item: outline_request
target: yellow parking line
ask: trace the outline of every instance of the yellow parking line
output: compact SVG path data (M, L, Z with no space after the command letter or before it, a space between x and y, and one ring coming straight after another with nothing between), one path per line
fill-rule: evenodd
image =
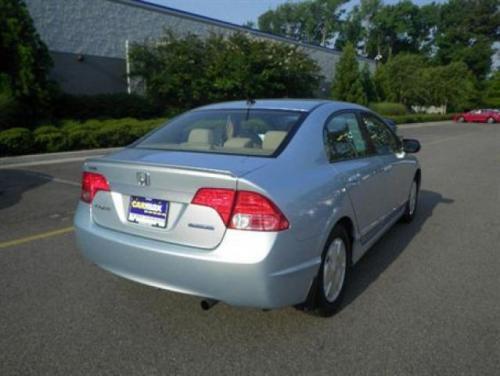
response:
M71 227L68 227L56 230L46 232L18 239L0 243L0 249L15 246L33 241L63 234L71 232L75 229L72 225Z

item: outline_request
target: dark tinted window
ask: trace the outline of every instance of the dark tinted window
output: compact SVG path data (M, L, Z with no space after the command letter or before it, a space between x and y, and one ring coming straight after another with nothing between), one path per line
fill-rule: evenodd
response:
M167 124L140 142L135 147L171 150L194 151L201 151L209 153L225 153L247 155L259 155L268 156L273 155L284 142L288 135L300 122L305 113L294 111L259 110L207 110L190 112Z
M335 115L327 122L324 135L326 150L329 157L330 161L351 159L366 156L368 153L367 145L360 128L356 115L353 113L340 113L342 114Z
M363 123L366 128L369 135L371 141L375 149L378 154L386 154L398 152L400 149L400 143L398 139L383 121L372 115L364 113L361 116Z

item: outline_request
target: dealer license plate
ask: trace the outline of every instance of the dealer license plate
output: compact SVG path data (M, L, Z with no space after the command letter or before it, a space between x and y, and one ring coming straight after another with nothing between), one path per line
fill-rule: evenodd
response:
M167 224L167 220L169 203L168 201L137 196L131 196L130 200L128 216L128 221L141 225L150 227L165 228Z

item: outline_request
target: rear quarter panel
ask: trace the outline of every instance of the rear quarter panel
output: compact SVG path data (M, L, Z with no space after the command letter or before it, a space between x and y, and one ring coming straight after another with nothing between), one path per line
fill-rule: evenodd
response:
M326 119L335 109L328 105L322 105L308 116L286 148L277 158L263 167L239 179L237 189L258 191L268 197L279 207L290 222L290 229L280 234L280 241L288 242L286 258L278 254L288 266L297 265L310 262L315 262L319 265L321 254L327 239L334 225L340 218L347 216L355 223L353 211L345 189L344 183L336 172L335 166L328 162L323 142L323 127Z

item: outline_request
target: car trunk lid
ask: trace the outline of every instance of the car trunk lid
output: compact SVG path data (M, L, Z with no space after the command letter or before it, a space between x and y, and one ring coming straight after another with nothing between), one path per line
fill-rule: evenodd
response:
M98 173L106 177L110 186L110 192L98 191L92 203L92 215L94 222L100 226L127 233L161 241L207 249L215 248L223 238L227 228L218 213L213 208L190 204L199 188L210 187L236 189L238 178L264 165L268 160L264 158L251 158L242 156L162 151L127 148L117 153L101 158L88 160L84 167L86 171ZM143 198L155 204L166 202L166 220L165 227L132 222L129 214L132 198L134 205Z

